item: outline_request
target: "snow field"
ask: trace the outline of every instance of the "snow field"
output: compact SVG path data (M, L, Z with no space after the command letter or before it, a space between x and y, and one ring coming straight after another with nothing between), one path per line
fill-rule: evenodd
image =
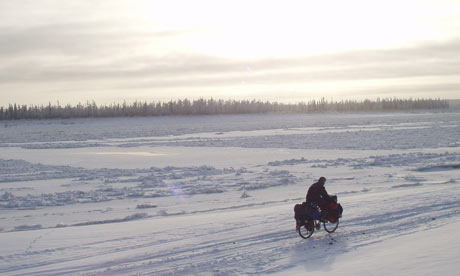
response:
M453 227L460 222L460 133L458 113L421 113L417 114L275 115L100 119L92 120L20 121L7 123L0 133L0 240L0 274L5 275L301 275L309 272L348 275L386 275L383 271L399 275L431 275L423 272L454 272L458 267L451 261L458 257L458 239ZM328 234L322 230L314 233L310 239L304 241L294 232L293 205L303 201L307 187L321 175L327 176L327 191L337 195L344 208L344 216L336 233ZM418 240L433 236L433 242L417 244ZM438 243L439 247L430 253L428 246Z

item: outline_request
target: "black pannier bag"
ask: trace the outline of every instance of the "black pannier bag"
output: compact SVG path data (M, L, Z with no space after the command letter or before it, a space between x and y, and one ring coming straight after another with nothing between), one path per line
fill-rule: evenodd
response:
M302 221L306 220L307 216L307 206L305 202L301 204L297 204L294 206L294 210L295 216L294 216L297 221Z

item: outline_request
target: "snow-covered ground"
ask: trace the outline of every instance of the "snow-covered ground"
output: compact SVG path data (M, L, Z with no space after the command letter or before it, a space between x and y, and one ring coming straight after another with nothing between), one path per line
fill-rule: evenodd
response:
M22 121L3 121L0 126L0 275L306 275L432 275L442 273L456 274L460 267L460 237L457 232L460 226L460 113L369 113L363 114L283 115L248 115ZM320 230L307 240L300 239L295 230L292 206L303 201L308 186L321 176L326 176L328 193L337 194L345 211L337 232L330 234Z

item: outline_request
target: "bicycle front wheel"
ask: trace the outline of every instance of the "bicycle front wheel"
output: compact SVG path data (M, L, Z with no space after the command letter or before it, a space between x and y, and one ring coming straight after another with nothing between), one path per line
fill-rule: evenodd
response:
M331 222L327 221L323 222L324 229L329 233L332 233L338 228L339 222L338 218L336 222Z

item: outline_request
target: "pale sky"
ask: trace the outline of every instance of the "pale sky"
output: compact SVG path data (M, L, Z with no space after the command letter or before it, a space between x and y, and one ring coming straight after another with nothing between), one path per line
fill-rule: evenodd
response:
M460 99L460 0L408 1L401 0L373 1L368 0L328 1L266 1L169 0L164 1L130 0L0 0L0 106L16 103L21 104L74 103L94 100L99 104L127 101L165 101L182 98L253 99L286 102L306 101L323 97L334 100L394 97Z

